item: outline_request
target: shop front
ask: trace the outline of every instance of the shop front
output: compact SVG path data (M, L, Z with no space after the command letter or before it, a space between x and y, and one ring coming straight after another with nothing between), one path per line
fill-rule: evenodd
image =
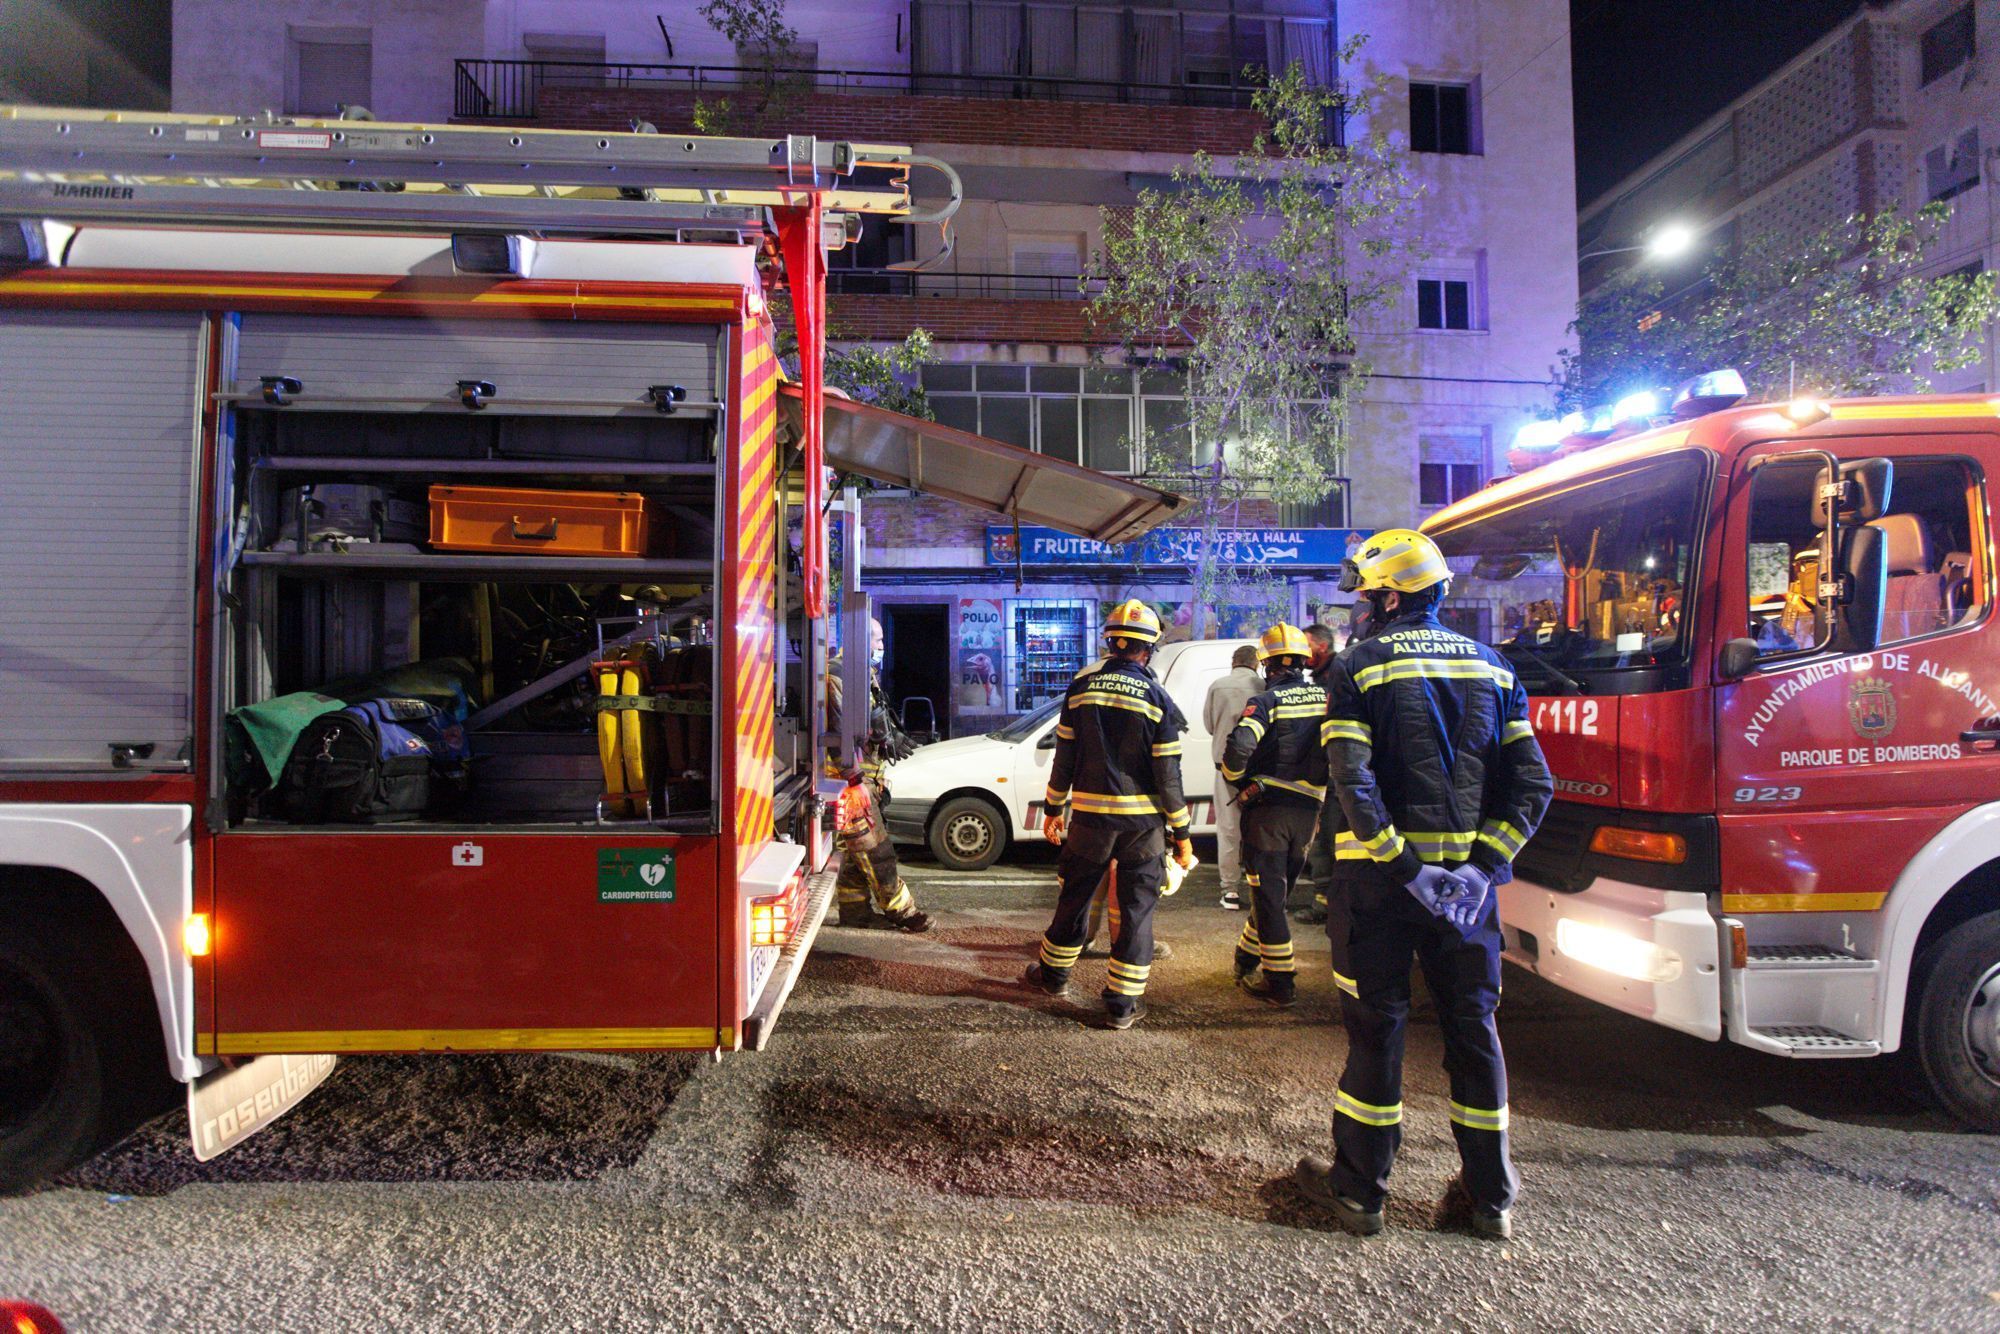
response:
M1275 619L1327 623L1344 642L1349 596L1336 591L1340 563L1368 530L1325 528L1231 528L1215 534L1218 594L1208 606L1196 597L1194 574L1204 536L1199 528L1167 525L1132 543L1112 544L1041 526L947 522L928 511L920 522L894 528L894 500L883 500L872 511L892 530L872 536L863 581L888 632L883 677L892 702L915 720L934 710L948 736L987 732L1062 693L1072 677L1099 654L1099 630L1108 608L1131 597L1145 600L1161 615L1165 643L1192 638L1254 638ZM937 701L931 682L949 680L949 699Z

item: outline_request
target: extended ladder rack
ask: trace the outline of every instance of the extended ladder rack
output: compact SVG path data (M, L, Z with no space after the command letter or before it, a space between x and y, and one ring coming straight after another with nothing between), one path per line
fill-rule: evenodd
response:
M815 136L740 138L497 127L429 126L346 119L238 118L0 106L0 217L199 226L285 224L394 230L524 232L539 235L676 235L685 230L760 233L767 209L798 206L815 192L829 221L851 226L841 215L875 214L909 223L944 222L962 197L957 176L944 164L900 146L817 140ZM946 176L949 198L940 209L916 210L910 198L909 171L930 166Z

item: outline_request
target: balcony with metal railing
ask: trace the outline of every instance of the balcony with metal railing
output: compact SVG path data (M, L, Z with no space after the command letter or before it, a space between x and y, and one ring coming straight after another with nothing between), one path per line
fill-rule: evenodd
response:
M1214 11L970 0L911 0L909 40L876 67L823 68L784 52L774 61L729 64L604 62L551 59L458 59L454 71L454 116L461 120L530 120L575 106L579 91L611 92L622 102L645 97L707 100L775 88L821 96L886 95L1248 109L1260 81L1255 71L1299 66L1313 83L1333 81L1337 39L1331 19L1238 13L1234 5Z

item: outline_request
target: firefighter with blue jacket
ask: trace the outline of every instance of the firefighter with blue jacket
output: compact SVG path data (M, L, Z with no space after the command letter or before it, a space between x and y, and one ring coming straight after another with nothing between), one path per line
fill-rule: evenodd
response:
M1511 877L1511 861L1534 832L1550 801L1554 784L1528 720L1526 695L1510 666L1495 651L1444 628L1436 611L1449 586L1449 569L1437 545L1416 530L1398 529L1375 534L1343 565L1342 586L1367 598L1374 631L1341 654L1331 678L1327 740L1329 770L1344 828L1337 832L1328 931L1350 1051L1334 1099L1334 1160L1310 1154L1297 1167L1300 1189L1351 1233L1381 1232L1388 1179L1401 1138L1403 1056L1413 957L1422 969L1443 1029L1452 1127L1463 1167L1439 1210L1439 1222L1465 1222L1483 1237L1508 1238L1518 1178L1509 1156L1507 1080L1494 1014L1499 999L1501 942L1492 888Z
M1152 918L1163 878L1167 834L1174 836L1176 860L1184 870L1195 864L1180 769L1185 718L1147 664L1162 632L1154 609L1134 598L1113 608L1104 627L1107 655L1072 680L1059 717L1044 822L1045 836L1062 848L1058 864L1061 887L1055 913L1023 980L1050 995L1062 995L1086 942L1091 899L1115 861L1117 869L1112 917L1113 941L1104 998L1109 1028L1127 1029L1145 1015L1144 996L1153 955Z
M1304 865L1326 796L1327 770L1324 732L1328 723L1326 691L1304 674L1311 650L1304 631L1282 622L1267 629L1258 646L1268 688L1250 700L1227 740L1220 773L1239 790L1246 881L1254 901L1236 947L1234 961L1238 984L1254 998L1282 1008L1296 1000L1296 966L1286 903Z

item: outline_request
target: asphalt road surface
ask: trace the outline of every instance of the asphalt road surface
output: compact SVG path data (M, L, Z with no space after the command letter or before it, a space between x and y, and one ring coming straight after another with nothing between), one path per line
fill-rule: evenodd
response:
M1302 933L1303 1002L1290 1013L1258 1008L1230 985L1229 947L1241 917L1215 908L1213 871L1202 871L1158 919L1175 956L1154 968L1150 1017L1126 1034L1087 1027L1103 964L1086 960L1067 1004L1013 986L1054 896L1046 857L968 877L909 868L939 928L928 940L828 928L768 1053L729 1057L533 1056L349 1060L288 1119L214 1164L193 1162L181 1114L165 1117L54 1187L0 1203L0 1294L39 1299L79 1329L591 1328L628 1329L1385 1329L2000 1328L2000 1139L1961 1134L1914 1099L1895 1064L1786 1062L1688 1038L1592 1007L1511 970L1501 1024L1510 1055L1515 1146L1525 1185L1510 1245L1432 1227L1432 1205L1454 1169L1437 1040L1422 1002L1408 1064L1406 1143L1384 1236L1353 1240L1316 1217L1287 1183L1299 1152L1324 1145L1342 1048L1322 934Z

